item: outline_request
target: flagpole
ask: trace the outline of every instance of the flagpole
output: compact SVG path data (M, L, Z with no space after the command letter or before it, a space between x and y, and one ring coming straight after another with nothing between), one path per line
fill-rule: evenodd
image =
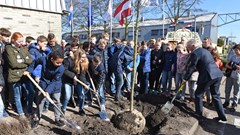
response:
M90 42L91 38L90 40L91 34L91 27L92 23L91 25L92 19L92 8L90 11L91 6L90 8L91 4L91 0L89 0L89 5L88 10L89 14L88 12L88 17L89 21L88 19L89 23L89 36L88 34L89 44Z
M73 29L73 14L72 12L71 25L71 36L73 39L74 34ZM73 6L73 5L72 4L72 6Z
M162 1L162 7L163 5L162 9L162 13L163 23L163 30L161 31L163 31L162 35L163 33L163 38L165 38L165 33L164 35L165 29L164 31L165 27L164 29L165 21L165 10L164 6L165 8L164 2L165 4L165 0Z
M112 12L111 10L110 21L110 46L112 43ZM111 7L113 7L113 0L110 0L111 4Z
M132 39L134 42L134 12L135 10L133 8L134 8L134 4L133 0L132 1L132 8L133 10L132 9L133 13L132 22L132 28L133 26L132 30L133 28L132 32L133 31L132 33L133 37L132 35L133 39Z

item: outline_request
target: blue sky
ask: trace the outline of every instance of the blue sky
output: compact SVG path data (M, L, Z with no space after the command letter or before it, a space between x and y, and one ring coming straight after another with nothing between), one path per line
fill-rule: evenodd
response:
M217 12L218 14L233 13L240 13L240 0L203 0L203 3L197 7L208 10L208 12ZM240 41L240 21L238 21L233 23L232 23L222 26L218 28L218 35L221 36L236 36L237 38L232 40L239 43ZM240 19L240 16L237 17Z

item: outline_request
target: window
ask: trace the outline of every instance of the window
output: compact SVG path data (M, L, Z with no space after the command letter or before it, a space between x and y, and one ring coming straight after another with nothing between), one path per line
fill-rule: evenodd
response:
M113 31L112 36L113 38L117 37L115 38L120 38L120 32L114 32Z
M160 33L159 36L162 37L163 37L163 29L160 29ZM164 37L165 37L167 33L167 29L164 29Z
M80 39L87 39L87 35L79 35Z
M151 36L158 36L159 32L159 29L154 29L156 30L151 30Z
M128 37L133 37L134 35L135 34L131 31L128 32ZM138 37L141 37L141 30L139 30L138 33Z

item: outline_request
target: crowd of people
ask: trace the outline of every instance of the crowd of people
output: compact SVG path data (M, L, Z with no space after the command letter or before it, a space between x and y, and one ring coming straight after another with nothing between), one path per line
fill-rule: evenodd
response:
M232 86L234 86L234 96L232 104L233 109L237 106L239 97L240 67L240 45L236 45L229 51L226 66L227 70L226 75L225 102L222 106L219 89L222 76L222 72L223 64L216 49L212 46L209 38L205 38L201 44L197 41L193 39L187 40L183 37L180 43L166 42L160 39L140 42L137 45L136 70L133 66L134 42L114 38L112 43L109 43L109 35L105 32L99 40L93 34L90 38L90 42L81 43L79 36L74 36L69 44L63 39L61 45L57 44L56 38L53 33L49 33L47 37L40 35L36 40L32 37L25 37L19 32L12 33L8 30L4 28L0 28L0 89L1 93L0 100L0 118L9 116L7 109L11 108L15 110L19 117L32 116L34 121L32 126L37 127L41 118L42 112L49 110L49 102L45 97L50 96L65 115L70 98L76 93L79 106L79 115L82 116L86 115L84 108L86 104L91 105L93 101L93 93L88 88L94 88L100 97L100 105L101 111L105 111L105 94L112 96L116 102L125 99L129 96L132 82L133 71L137 71L137 83L140 87L139 91L134 91L134 96L145 94L157 94L161 93L168 97L173 95L172 86L172 79L174 77L175 93L183 83L188 85L190 97L189 101L195 103L196 115L201 119L203 105L202 98L206 92L207 102L206 106L213 103L219 116L217 120L227 121L223 107L228 107L230 102L230 94ZM64 122L61 118L61 113L54 107L55 123L59 126L65 126ZM45 90L45 93L40 93L30 80L27 75L31 75L40 87ZM187 88L185 84L182 91L176 97L182 101L186 100L185 92ZM32 109L36 104L37 110ZM81 85L79 81L87 85ZM26 106L26 112L22 107Z

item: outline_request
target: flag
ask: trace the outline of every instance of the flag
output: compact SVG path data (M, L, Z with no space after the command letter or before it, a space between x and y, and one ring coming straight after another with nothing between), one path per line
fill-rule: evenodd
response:
M142 6L150 6L150 0L142 0L141 3Z
M90 5L89 3L88 14L88 27L90 27L93 23L92 9L91 3Z
M170 24L169 27L170 28L175 28L176 24L175 22L174 22Z
M179 19L178 24L184 24L184 21L182 20L180 20Z
M108 22L112 16L112 0L109 0L108 10L107 11L104 15L104 19L108 24Z
M152 3L151 1L150 6L159 6L159 4L158 0L152 0Z
M146 7L151 6L159 6L159 4L158 0L142 0L141 3L142 6L148 6Z
M131 0L124 0L116 9L114 13L114 17L119 21L120 25L123 25L124 23L124 18L126 18L126 17L131 15Z
M69 9L69 13L70 11L68 18L68 26L69 26L73 25L70 23L72 23L73 13L73 2L72 4L73 0L71 0L70 6Z
M185 28L191 28L192 26L192 24L191 23L187 23L186 25L185 23Z

